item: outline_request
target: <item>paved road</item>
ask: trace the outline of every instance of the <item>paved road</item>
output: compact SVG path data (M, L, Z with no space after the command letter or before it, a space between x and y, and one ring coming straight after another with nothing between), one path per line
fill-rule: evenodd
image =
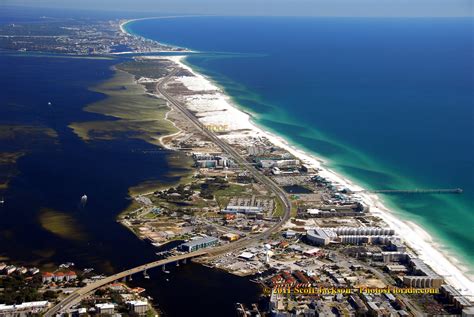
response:
M291 204L285 192L269 178L263 174L245 160L231 145L220 139L212 132L206 129L192 113L183 105L166 92L163 86L179 71L175 69L157 84L156 89L163 97L167 99L171 107L180 112L195 125L195 127L216 144L237 163L248 170L255 179L267 186L268 189L276 195L282 205L284 210L284 214L278 222L264 232L244 238L232 243L217 247L198 251L161 260L142 265L116 274L88 285L71 294L49 310L44 316L49 317L53 316L61 311L65 310L80 302L86 296L98 288L127 276L149 269L170 263L186 259L205 255L210 257L237 250L262 240L266 240L269 236L278 230L290 218Z
M231 145L217 137L214 133L205 128L197 118L183 105L166 92L164 88L165 84L179 71L175 70L157 84L156 90L167 99L172 107L180 112L188 118L196 127L199 130L206 136L216 144L236 162L251 173L254 178L268 187L272 192L276 194L278 198L283 205L284 213L282 220L285 221L289 220L290 214L291 204L284 190L280 187L272 180L263 174L241 156Z
M196 117L181 103L168 93L164 87L169 80L178 73L179 69L175 69L168 75L159 82L156 86L156 91L160 93L169 102L171 107L181 113L201 132L216 144L236 162L252 174L254 178L265 185L269 190L275 194L282 205L284 210L284 214L278 222L264 232L256 235L250 236L233 243L219 247L208 249L208 255L217 255L247 246L257 241L266 239L280 228L285 222L289 220L291 211L291 204L284 190L269 178L263 174L252 165L247 162L231 145L217 137L213 132L206 129Z

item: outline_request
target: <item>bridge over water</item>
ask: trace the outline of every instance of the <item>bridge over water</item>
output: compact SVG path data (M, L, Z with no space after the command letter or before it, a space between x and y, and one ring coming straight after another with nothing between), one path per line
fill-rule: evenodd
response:
M72 293L67 297L44 314L45 317L50 317L54 316L61 311L66 310L79 303L86 296L97 289L108 284L146 270L173 263L209 254L207 250L198 250L198 251L171 257L132 268L96 281Z
M90 284L74 292L53 307L44 314L45 317L51 317L62 311L66 310L79 303L86 296L98 288L131 275L153 268L172 263L205 255L212 258L219 255L246 247L254 243L267 240L270 235L278 231L285 222L289 220L291 211L291 203L283 190L269 178L256 169L254 166L247 164L247 161L230 145L216 136L212 131L207 130L195 116L182 104L167 93L164 87L170 78L178 73L178 69L174 69L169 75L164 78L157 84L156 89L164 98L168 100L171 107L182 114L202 133L217 145L226 153L238 164L246 169L258 181L267 187L270 191L274 193L277 199L281 202L284 213L277 222L265 231L261 233L241 239L235 242L220 246L196 251L163 259L145 264L110 276Z

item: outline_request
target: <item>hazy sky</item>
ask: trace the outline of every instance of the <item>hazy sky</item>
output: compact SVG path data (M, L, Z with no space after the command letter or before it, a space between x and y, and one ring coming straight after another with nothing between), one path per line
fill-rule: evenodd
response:
M251 15L301 15L324 16L473 16L473 0L0 0L0 4L9 5L16 5L36 7L72 8L97 10L132 11L166 13L191 14Z

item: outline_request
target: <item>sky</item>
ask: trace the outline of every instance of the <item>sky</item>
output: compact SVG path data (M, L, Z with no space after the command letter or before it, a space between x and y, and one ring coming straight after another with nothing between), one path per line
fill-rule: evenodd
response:
M365 16L396 17L401 16L405 17L420 16L424 17L437 16L473 16L473 6L474 0L79 0L0 0L0 5L38 7L65 9L81 9L132 12L153 12L165 14L199 14L222 15L291 15L314 16Z

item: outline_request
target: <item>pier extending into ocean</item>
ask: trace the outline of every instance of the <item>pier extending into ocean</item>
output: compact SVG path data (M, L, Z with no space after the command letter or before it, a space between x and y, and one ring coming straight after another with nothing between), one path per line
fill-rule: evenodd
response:
M356 191L359 193L371 193L392 194L460 194L464 191L460 188L454 188L452 189L423 189L401 190L370 190Z

